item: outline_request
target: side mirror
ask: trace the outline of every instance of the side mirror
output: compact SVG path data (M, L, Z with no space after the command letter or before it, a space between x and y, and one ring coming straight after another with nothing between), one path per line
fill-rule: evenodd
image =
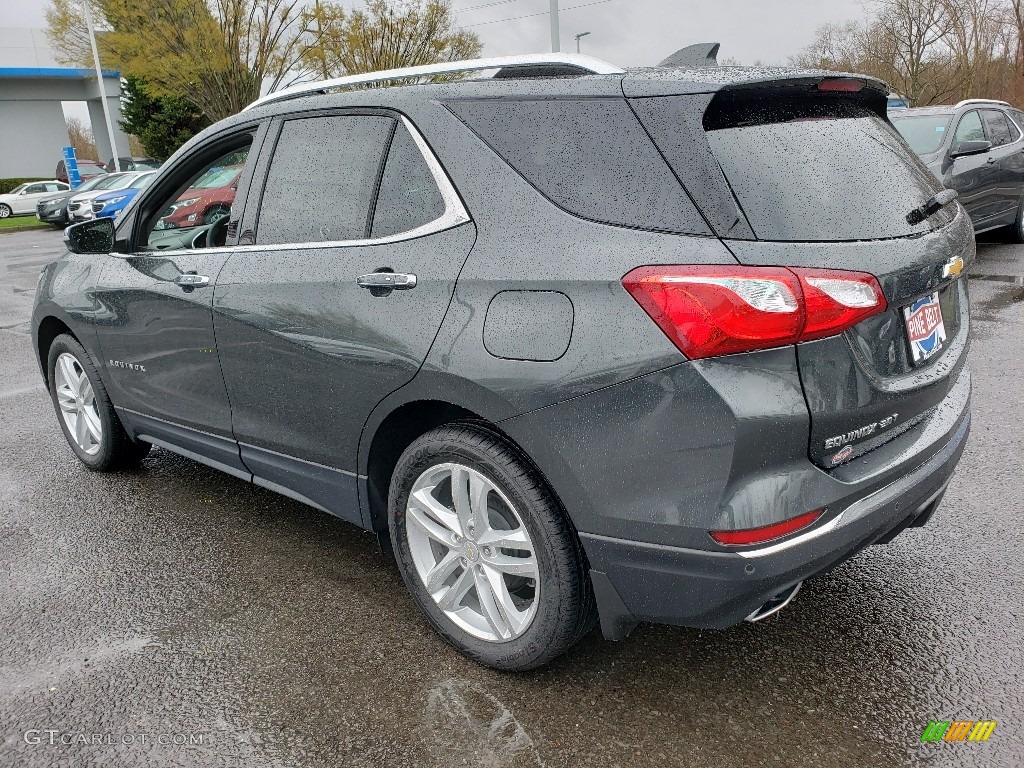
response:
M66 228L64 234L64 241L68 250L77 254L110 254L114 249L114 221L109 218L101 218L72 225Z
M974 140L970 141L964 141L957 145L950 153L950 158L979 154L989 151L992 147L992 142L985 140Z

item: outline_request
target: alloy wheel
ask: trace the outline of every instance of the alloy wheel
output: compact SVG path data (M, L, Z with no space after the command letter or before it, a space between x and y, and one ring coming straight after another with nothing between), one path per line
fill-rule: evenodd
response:
M9 217L12 213L12 209L8 206L4 204L0 204L0 219Z
M102 439L102 427L94 390L81 364L74 355L64 352L57 359L55 367L55 385L58 404L69 433L82 451L88 455L94 455L99 451Z
M536 613L541 586L534 544L516 508L494 483L477 470L454 462L433 466L419 476L412 487L406 507L406 528L409 547L417 574L427 592L449 619L470 635L489 642L506 642L521 636L528 628Z

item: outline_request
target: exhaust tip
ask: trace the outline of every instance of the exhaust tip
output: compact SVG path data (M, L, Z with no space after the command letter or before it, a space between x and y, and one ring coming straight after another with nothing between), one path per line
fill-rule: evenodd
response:
M756 622L766 618L780 611L790 603L797 593L802 585L802 580L770 599L759 608L746 617L744 621L751 622Z

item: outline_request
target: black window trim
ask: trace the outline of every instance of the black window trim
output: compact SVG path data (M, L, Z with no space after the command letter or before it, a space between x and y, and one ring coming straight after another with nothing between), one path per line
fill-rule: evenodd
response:
M981 113L980 109L973 107L961 114L952 133L950 148L955 150L955 146L952 142L956 142L956 136L963 121L972 111L976 113L983 132L983 135L988 136L988 131Z
M388 244L416 239L448 230L472 220L459 194L444 168L418 129L407 116L399 112L383 109L351 108L288 113L275 117L272 132L257 163L261 171L258 185L254 177L253 191L247 204L245 232L252 231L254 237L258 238L259 213L266 181L283 124L287 120L349 115L354 116L383 116L391 118L402 123L411 136L426 164L444 202L445 208L441 215L433 220L413 229L391 235L374 238L364 231L366 236L360 239L331 240L262 244L257 243L241 246L247 251L281 251L372 246ZM393 130L383 155L367 219L371 226L379 194L380 182L394 135ZM250 217L248 209L250 204L254 210ZM204 249L211 252L218 249Z

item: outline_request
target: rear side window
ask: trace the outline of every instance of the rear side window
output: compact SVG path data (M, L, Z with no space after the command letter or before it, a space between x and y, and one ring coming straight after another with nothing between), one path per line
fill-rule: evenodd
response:
M444 213L445 204L423 156L411 135L404 125L399 124L393 138L381 180L380 189L375 208L371 237L378 238L410 231L437 219Z
M707 235L710 230L632 112L624 99L582 99L578 100L468 101L450 103L449 108L541 193L561 208L584 219L650 230Z
M258 220L257 242L261 244L296 243L365 239L370 209L386 146L396 123L392 118L360 115L341 115L288 120L284 123L276 145L264 189Z
M1010 143L1012 140L1010 129L1006 118L1001 111L993 110L983 110L982 114L988 135L989 139L994 146L1001 146Z
M830 115L816 108L803 115L797 110L780 121L758 124L756 109L739 121L729 121L706 131L710 146L758 239L777 241L842 241L893 238L929 231L935 222L907 223L906 215L942 189L940 185L883 117L866 108L846 107Z

